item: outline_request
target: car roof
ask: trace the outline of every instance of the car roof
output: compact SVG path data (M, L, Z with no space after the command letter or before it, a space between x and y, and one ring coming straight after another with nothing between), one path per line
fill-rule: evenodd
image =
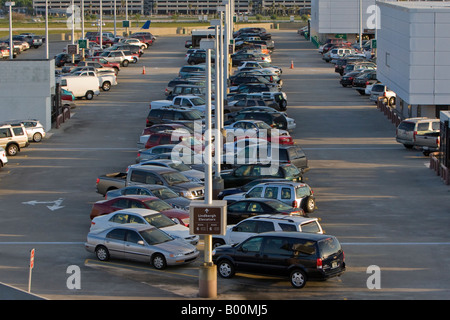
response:
M154 200L159 199L158 197L146 195L121 195L123 196L119 196L112 199L110 200L117 199L129 199L144 200L142 201L149 200ZM133 185L133 187L139 187L139 185Z
M263 182L259 184L255 185L255 187L259 185L291 185L295 187L302 186L308 186L306 183L302 182L297 182L286 180L282 180L284 181L265 182Z
M124 209L118 210L107 214L98 216L99 217L104 217L113 216L114 214L123 213L130 213L137 214L142 216L146 216L152 214L157 214L161 212L149 209L137 208L126 208Z
M310 240L314 241L318 241L332 237L334 238L335 237L331 235L312 233L301 232L291 231L269 231L271 232L266 232L258 234L257 236L268 237L274 236L281 237L297 238Z
M280 220L289 222L302 223L313 221L318 221L318 218L307 217L299 216L295 216L276 214L260 214L262 215L258 215L245 219L246 220L258 220L262 219L275 220Z
M148 165L142 166L138 165L134 166L135 165L131 166L130 167L130 168L137 169L137 168L148 171L157 172L179 172L176 170L171 168L159 166Z

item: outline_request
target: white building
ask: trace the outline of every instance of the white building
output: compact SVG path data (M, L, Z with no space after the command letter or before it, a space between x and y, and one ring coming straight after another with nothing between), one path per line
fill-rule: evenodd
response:
M439 118L439 110L447 110L450 103L450 3L438 1L412 2L387 2L377 1L380 11L380 24L377 34L377 77L397 94L397 108L404 117L423 116Z
M0 66L1 81L0 90L0 120L4 121L22 119L35 119L39 120L47 131L51 129L52 101L51 97L55 92L55 63L53 59L47 60L16 60L1 61Z
M361 30L363 34L374 34L374 28L370 25L372 12L369 10L374 8L375 0L311 0L311 36L316 36L321 42L329 38L342 37L354 43Z

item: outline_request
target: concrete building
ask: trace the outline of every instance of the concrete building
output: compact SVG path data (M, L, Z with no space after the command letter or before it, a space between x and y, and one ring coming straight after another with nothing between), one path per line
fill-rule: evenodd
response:
M44 127L46 131L50 130L52 125L51 119L52 113L52 97L55 93L55 63L53 59L48 60L10 60L0 62L1 83L0 88L0 120L4 121L22 119L36 119L40 121Z
M375 0L311 0L311 36L320 42L324 42L329 38L344 38L351 42L355 42L359 36L360 32L373 38L375 32L374 28L370 24L373 13L369 10L375 6Z
M450 100L450 7L448 3L439 1L409 2L393 2L377 1L380 11L380 24L377 34L377 77L397 94L396 110L404 117L427 116L425 117L439 118L440 110L449 110Z
M126 6L128 9L128 15L137 14L143 14L144 0L125 0L127 1L116 0L116 6L117 14L125 15ZM71 11L72 0L48 0L49 14L70 15ZM98 14L100 9L100 0L84 0L84 6L85 14ZM36 14L45 14L45 6L46 0L33 0L33 9ZM114 14L114 0L102 0L103 14ZM75 8L81 8L82 3L81 0L74 0ZM81 9L79 11L75 11L75 14L81 14Z

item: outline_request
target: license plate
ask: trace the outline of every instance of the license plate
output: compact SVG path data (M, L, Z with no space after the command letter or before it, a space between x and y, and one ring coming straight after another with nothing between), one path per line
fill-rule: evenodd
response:
M337 268L339 265L340 264L336 261L333 261L331 265L332 268Z

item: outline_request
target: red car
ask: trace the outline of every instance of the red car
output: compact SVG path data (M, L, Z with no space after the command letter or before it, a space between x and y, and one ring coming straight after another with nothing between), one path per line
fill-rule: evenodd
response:
M114 40L107 37L102 37L102 45L112 45L114 44ZM91 42L95 42L95 43L99 44L100 41L100 37L98 36L94 37L90 37L87 39Z
M185 211L172 208L170 205L156 197L141 195L128 195L126 196L121 196L108 200L97 201L93 206L90 215L91 220L95 217L117 211L122 209L133 208L140 208L154 210L160 212L171 219L178 222L180 224L188 227L190 224L185 222L189 220L189 214Z

